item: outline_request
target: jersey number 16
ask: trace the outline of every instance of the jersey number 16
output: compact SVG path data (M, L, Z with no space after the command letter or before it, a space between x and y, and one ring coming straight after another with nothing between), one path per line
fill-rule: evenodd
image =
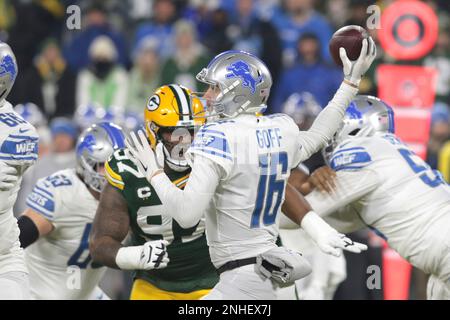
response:
M251 220L251 228L259 228L262 214L262 221L265 226L271 225L275 223L276 216L280 206L285 188L286 181L283 179L277 179L277 172L280 165L281 167L281 174L286 175L288 164L288 157L286 152L282 152L278 153L259 155L260 176L258 184L257 195L255 206ZM273 200L276 194L275 205Z

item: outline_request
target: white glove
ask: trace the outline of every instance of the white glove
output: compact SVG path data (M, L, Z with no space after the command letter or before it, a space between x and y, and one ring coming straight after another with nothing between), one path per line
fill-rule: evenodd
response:
M338 257L341 255L341 249L356 253L367 250L367 246L360 243L354 242L343 234L339 233L329 225L313 211L309 211L303 218L301 222L301 226L305 231L314 241L323 252Z
M158 166L155 154L150 145L147 138L145 133L141 130L138 131L138 136L133 132L130 133L131 141L128 137L125 142L128 149L128 156L132 162L136 165L140 173L144 175L149 182L153 176L156 171L160 170Z
M369 68L376 56L376 47L375 43L371 37L362 41L362 47L360 55L356 61L351 61L347 56L345 48L341 47L339 50L340 57L343 64L344 79L350 82L358 87L362 77Z
M18 180L18 173L16 169L2 161L0 161L0 190L3 191L9 190L14 187Z
M165 268L169 261L167 254L167 248L168 242L165 240L148 241L144 245L138 246L123 247L118 250L115 261L118 267L123 270L148 270Z

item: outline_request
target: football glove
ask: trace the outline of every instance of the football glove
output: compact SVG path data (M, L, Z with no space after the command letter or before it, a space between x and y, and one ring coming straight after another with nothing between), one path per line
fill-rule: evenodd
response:
M138 130L137 137L134 132L130 132L130 137L125 140L129 159L137 166L139 172L150 182L151 178L157 173L161 171L158 166L156 157L154 152L150 145L145 133L141 130Z
M359 86L362 77L369 68L376 56L376 47L375 43L371 37L362 41L362 47L360 55L357 60L351 61L347 56L345 48L341 47L339 50L340 57L342 61L343 65L344 79L355 85L355 86Z
M354 242L343 234L339 233L329 225L313 211L309 211L303 218L301 222L301 226L314 241L323 252L338 257L341 255L341 249L355 253L359 253L363 251L367 250L367 246L358 242Z
M147 241L144 245L138 246L123 247L118 250L115 261L118 267L123 270L148 270L165 268L169 261L167 254L167 248L168 242L165 240L158 240L154 241Z

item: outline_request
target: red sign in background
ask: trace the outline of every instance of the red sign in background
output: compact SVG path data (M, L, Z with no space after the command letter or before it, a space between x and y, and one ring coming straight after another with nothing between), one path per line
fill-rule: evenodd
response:
M438 19L436 14L430 6L423 2L412 0L405 0L403 1L397 1L388 6L383 12L381 19L381 28L378 32L378 37L383 48L389 55L399 60L415 60L421 58L431 51L434 46L438 36Z
M437 70L428 68L413 66L381 65L377 70L378 96L393 107L395 116L396 134L413 149L416 154L425 159L430 130L431 112L434 103L437 74ZM426 4L420 1L405 0L394 2L384 10L381 20L381 28L378 32L378 36L381 46L387 54L398 60L416 60L422 58L431 51L436 42L438 34L438 20L434 11ZM384 299L408 299L411 270L411 265L385 244L383 252L383 285Z

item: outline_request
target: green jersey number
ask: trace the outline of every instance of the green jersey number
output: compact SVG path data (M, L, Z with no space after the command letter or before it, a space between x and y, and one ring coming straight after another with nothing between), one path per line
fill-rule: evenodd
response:
M140 207L137 213L137 223L147 240L147 241L164 239L170 242L168 243L184 243L192 241L202 236L205 230L204 221L199 221L199 223L193 227L186 229L182 228L173 218L163 215L163 205L155 205L151 206Z

